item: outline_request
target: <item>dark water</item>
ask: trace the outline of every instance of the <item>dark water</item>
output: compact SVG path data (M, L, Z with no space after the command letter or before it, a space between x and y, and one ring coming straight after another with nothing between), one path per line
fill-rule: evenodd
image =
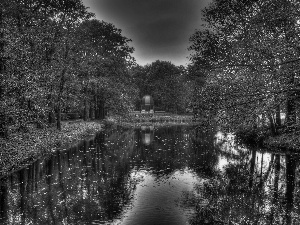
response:
M231 136L223 137L221 132L205 131L201 128L177 126L160 128L144 127L137 129L113 128L96 135L95 139L81 142L78 146L55 154L45 160L40 160L24 169L2 179L0 188L0 224L119 224L123 225L198 224L300 224L299 201L299 157L295 155L281 155L270 153L262 153L259 149L242 147L235 144Z

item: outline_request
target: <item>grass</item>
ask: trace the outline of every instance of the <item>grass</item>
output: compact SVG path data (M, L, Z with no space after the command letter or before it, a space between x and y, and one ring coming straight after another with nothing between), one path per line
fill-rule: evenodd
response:
M9 139L0 139L0 177L8 174L22 168L38 159L58 150L66 149L77 143L81 140L91 136L104 127L102 123L94 121L89 122L77 121L75 123L69 122L62 122L62 131L59 131L53 127L41 129L32 128L26 133L15 133L10 135Z
M166 125L192 125L199 122L193 118L193 115L180 115L168 113L158 114L143 114L139 113L137 114L132 114L126 117L116 117L116 116L108 118L108 121L112 123L116 123L121 125L124 126L129 126L133 127L145 125L163 126Z

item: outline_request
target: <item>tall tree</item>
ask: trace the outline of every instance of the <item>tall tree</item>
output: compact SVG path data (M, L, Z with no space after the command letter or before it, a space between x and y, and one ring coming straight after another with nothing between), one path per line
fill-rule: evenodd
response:
M59 91L64 86L53 82L57 80L63 81L65 79L55 79L57 74L65 74L67 70L68 61L66 57L69 51L68 40L70 36L67 36L80 20L88 18L91 14L87 12L80 0L64 1L13 0L13 1L4 1L3 8L2 21L5 26L4 40L6 44L5 51L8 57L5 74L1 74L6 87L5 96L1 100L1 104L5 104L4 111L4 115L9 116L20 129L26 129L27 124L38 121L40 116L55 107L46 102L52 102L55 95L60 96L57 86ZM61 98L57 96L58 107L61 103Z
M93 105L95 117L98 119L104 119L105 110L109 110L115 113L128 111L132 104L131 96L135 94L134 88L131 86L129 72L129 68L133 62L131 55L133 48L129 46L130 39L129 39L121 35L121 30L116 28L113 24L107 23L103 21L91 20L82 22L76 31L77 43L79 47L77 53L80 75L83 86L82 92L85 93L85 113L87 110L88 101L90 106Z
M133 72L134 80L139 88L141 97L147 94L152 95L154 102L156 109L164 110L170 112L184 112L186 105L184 95L188 86L184 85L186 84L185 68L176 66L170 62L163 61L157 60L151 64L144 67L136 67Z
M295 77L297 68L295 64L299 59L298 47L294 44L298 36L297 21L299 17L298 3L289 0L249 1L222 1L216 0L203 12L208 26L203 30L198 31L190 38L191 44L190 48L194 53L191 58L193 63L206 72L206 86L218 85L220 92L208 94L211 98L218 99L215 105L217 110L225 115L234 123L239 124L245 122L249 124L255 124L259 115L267 115L271 124L276 111L277 119L275 124L279 125L280 107L286 101L287 126L295 123L295 84ZM209 87L204 89L209 91Z

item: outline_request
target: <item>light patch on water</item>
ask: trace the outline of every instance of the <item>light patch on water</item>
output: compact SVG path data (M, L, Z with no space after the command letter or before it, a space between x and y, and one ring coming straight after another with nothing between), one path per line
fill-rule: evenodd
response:
M220 155L219 154L218 159L219 160L217 166L220 171L224 172L225 168L229 163L229 160L227 158Z
M199 177L186 167L184 170L178 170L167 176L158 177L150 172L145 170L137 171L132 171L131 174L130 179L137 181L133 200L130 207L128 209L119 220L115 221L114 224L130 225L139 224L186 224L188 221L188 217L189 209L183 214L183 209L179 207L177 203L182 196L182 192L188 192L193 191L196 184L200 182Z

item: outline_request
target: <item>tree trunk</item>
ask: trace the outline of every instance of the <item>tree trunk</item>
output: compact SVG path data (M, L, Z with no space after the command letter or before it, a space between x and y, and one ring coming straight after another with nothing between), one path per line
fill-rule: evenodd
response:
M53 100L55 100L51 98L53 97L52 95L54 87L55 86L51 85L48 96L47 97L48 106L49 110L48 115L48 124L50 124L51 125L55 123L55 116L54 109L54 105Z
M2 101L4 100L4 84L2 83L2 79L0 79L0 123L0 137L8 138L8 129L6 121L7 121L5 111L5 106L2 105ZM5 46L4 34L3 11L1 8L0 15L0 74L3 74L4 76L5 70L5 65L6 59L4 54Z
M89 115L88 111L88 107L87 92L87 87L85 87L84 90L84 109L83 116L84 114L83 118L85 122L86 121L88 120L88 115L89 117L88 113Z
M270 122L270 127L272 135L275 135L276 133L275 122L274 124L273 116L269 113L267 113L267 116Z
M104 102L103 97L102 95L98 93L99 94L95 95L94 99L95 105L95 119L104 119L105 117L105 100Z
M99 119L104 119L105 117L105 103L103 99L100 99L99 104Z
M55 114L53 109L51 107L51 109L48 113L48 123L50 124L54 124L55 122Z
M280 105L279 103L276 107L276 128L280 127L281 125L281 117L280 113L281 113Z
M98 103L98 98L96 94L94 97L94 115L96 120L99 119Z
M252 124L254 129L257 129L258 127L258 119L257 121L258 116L255 114L253 114L252 117L253 124Z
M62 101L63 93L66 81L65 74L66 76L67 71L69 51L69 44L67 39L65 45L65 50L63 58L64 58L65 64L62 70L60 78L59 92L58 97L57 117L57 129L60 130L61 130L61 113Z
M84 121L87 121L88 119L88 103L86 98L84 101L84 118L83 116Z
M93 119L93 106L91 101L90 103L89 106L90 104L89 111L89 118L92 119Z
M287 99L286 116L286 125L289 127L295 125L296 121L296 108L295 97L295 93L292 91L288 93Z
M67 70L66 66L62 71L60 80L60 84L58 97L57 114L57 129L60 130L61 130L61 109L62 99L65 83L65 75L67 71Z
M293 90L291 90L287 92L287 96L286 113L286 117L285 124L288 128L288 131L292 131L293 129L293 127L296 123L296 101L295 103L296 92ZM289 84L290 84L292 89L294 88L295 84L295 75L293 74L291 74L291 76L289 80Z
M61 106L59 102L57 109L57 122L56 120L57 124L57 129L60 130L62 129L61 124Z

